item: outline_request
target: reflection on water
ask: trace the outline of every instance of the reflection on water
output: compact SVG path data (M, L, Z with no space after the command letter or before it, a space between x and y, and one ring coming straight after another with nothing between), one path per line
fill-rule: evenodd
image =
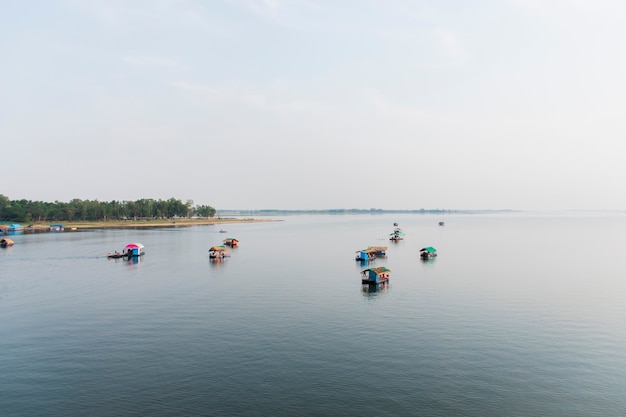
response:
M209 258L209 265L212 267L219 267L227 263L229 258L230 257L226 257L222 258Z
M163 228L16 235L14 247L0 250L0 414L19 417L44 415L75 416L261 415L432 416L498 417L503 416L624 416L626 384L626 283L622 258L626 250L626 216L496 214L492 215L449 215L443 228L432 215L377 215L289 216L282 221L229 226L245 244L224 259L208 259L207 250L219 240L215 227ZM383 244L393 221L400 221L407 236L389 247L385 256L363 263L354 261L354 250L376 242ZM134 240L143 242L148 254L128 260L103 258L109 249ZM362 285L361 270L382 265L394 270L389 283ZM579 249L590 241L603 249L603 257L581 259ZM428 243L445 255L422 261L418 250ZM386 388L375 400L362 387L371 381ZM525 257L541 241L542 256ZM489 249L489 257L475 257L476 247Z
M373 284L362 284L362 292L366 294L373 294L380 293L387 290L388 288L389 283L387 282L383 282L385 283Z

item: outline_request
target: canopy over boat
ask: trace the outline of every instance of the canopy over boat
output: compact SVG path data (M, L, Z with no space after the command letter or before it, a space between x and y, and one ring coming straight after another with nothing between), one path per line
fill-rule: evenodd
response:
M421 249L420 248L420 252L435 253L437 252L435 248L431 247L426 247Z
M225 246L221 245L223 246L212 246L209 250L209 251L218 252L227 252L228 250Z
M131 250L136 249L140 251L144 249L144 245L140 243L130 243L126 245L124 249L127 250Z

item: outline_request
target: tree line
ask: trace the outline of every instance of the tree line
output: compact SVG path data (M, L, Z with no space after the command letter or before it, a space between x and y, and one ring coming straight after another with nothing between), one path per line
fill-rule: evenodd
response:
M0 220L11 222L25 222L98 221L168 219L186 217L199 217L206 218L215 217L216 209L208 205L195 205L192 199L183 203L180 199L171 198L167 200L141 199L134 201L103 201L74 199L68 202L49 202L25 200L11 200L0 193Z

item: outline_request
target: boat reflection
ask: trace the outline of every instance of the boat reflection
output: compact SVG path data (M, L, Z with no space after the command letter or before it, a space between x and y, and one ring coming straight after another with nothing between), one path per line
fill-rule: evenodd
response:
M388 288L389 286L389 282L382 282L384 283L374 284L362 284L362 293L365 295L374 295L385 292Z
M125 262L130 265L135 265L141 263L143 257L137 256L132 256L127 259L126 258Z
M209 265L212 267L219 267L227 263L228 257L224 257L222 258L209 258Z

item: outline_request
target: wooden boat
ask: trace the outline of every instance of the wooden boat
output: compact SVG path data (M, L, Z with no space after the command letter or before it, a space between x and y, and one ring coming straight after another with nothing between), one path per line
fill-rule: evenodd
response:
M437 252L435 248L431 247L427 247L420 249L420 257L425 260L427 259L431 259L437 256Z
M230 256L230 254L227 248L223 245L219 246L214 246L209 249L209 258L212 259L222 259Z
M116 252L112 254L110 253L107 254L107 258L111 258L115 259L118 258L122 258L128 255L118 252Z
M237 239L233 238L227 238L223 240L223 242L226 246L235 247L237 246L239 242Z
M15 245L14 244L14 242L12 239L8 238L2 238L4 239L0 240L0 247L4 248Z

